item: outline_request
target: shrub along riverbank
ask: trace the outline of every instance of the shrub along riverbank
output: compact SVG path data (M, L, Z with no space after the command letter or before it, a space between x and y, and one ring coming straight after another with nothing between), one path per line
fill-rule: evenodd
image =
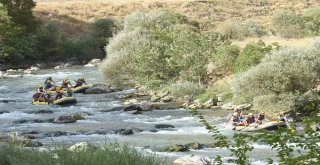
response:
M40 151L36 148L22 148L15 146L3 144L0 144L0 164L4 165L8 165L12 164L17 165L26 165L24 164L41 165L45 164L48 165L55 165L59 164L64 165L90 165L88 164L97 165L158 165L163 164L166 162L155 155L148 153L139 151L133 148L126 146L121 146L116 144L112 144L101 147L88 146L84 149L75 150L71 150L65 147L57 147L53 150L49 151L50 150L46 149L44 151Z
M100 68L106 77L114 83L125 85L138 83L145 85L150 89L167 90L178 97L184 98L188 96L195 95L204 101L213 97L220 93L225 93L226 98L237 103L254 103L254 110L266 112L270 115L275 115L280 112L294 112L309 115L312 111L316 111L320 100L316 88L319 84L318 78L320 74L318 66L320 58L319 51L319 42L316 42L307 49L283 48L276 44L267 45L261 41L250 43L242 50L232 44L228 37L216 32L201 32L197 23L182 15L166 11L153 11L149 13L135 13L127 17L123 23L123 29L109 40L106 50L108 54ZM230 85L222 91L213 86L217 80L233 75Z

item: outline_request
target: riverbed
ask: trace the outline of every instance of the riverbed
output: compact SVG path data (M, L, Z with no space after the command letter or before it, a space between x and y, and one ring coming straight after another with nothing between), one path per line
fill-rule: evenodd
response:
M127 144L134 147L141 148L145 151L155 153L160 156L167 158L170 162L180 157L193 154L213 158L217 155L221 155L225 161L230 158L230 154L226 149L216 148L207 148L199 150L192 150L187 152L173 153L163 152L163 148L168 147L174 144L186 144L194 142L205 144L212 143L212 137L199 121L199 119L191 115L190 110L184 109L167 109L150 111L135 115L121 110L108 112L108 110L117 107L121 107L123 101L116 96L134 92L134 88L118 92L102 94L74 94L78 101L76 105L67 107L43 105L31 105L32 96L36 88L42 84L48 76L52 76L54 81L59 85L66 78L73 80L84 76L88 84L102 83L106 83L98 68L87 68L80 66L66 69L45 69L39 70L31 74L27 74L22 77L3 79L0 80L0 133L17 132L22 134L31 133L35 134L35 140L41 142L45 147L57 144L74 144L78 142L87 142L97 144L101 144L115 142L122 144ZM200 110L205 116L209 123L218 125L219 129L227 135L230 136L234 133L224 129L229 111L218 109L216 110ZM266 159L275 157L275 152L265 152L266 149L270 150L266 145L260 144L251 144L256 148L250 155L252 164L266 164ZM79 120L75 123L61 124L46 122L49 119L71 114L84 114L85 120ZM134 129L134 135L121 135L116 132L121 129ZM175 127L171 128L158 129L154 127L158 124L169 124Z

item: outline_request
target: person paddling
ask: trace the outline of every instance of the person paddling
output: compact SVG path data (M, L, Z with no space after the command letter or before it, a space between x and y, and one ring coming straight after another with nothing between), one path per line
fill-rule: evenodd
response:
M242 121L242 117L238 112L234 112L231 118L231 122L232 121L234 125L239 126L243 126L244 124Z
M84 83L86 86L86 83L83 77L75 81L76 83L77 84L73 87L75 88L83 85Z
M65 79L65 81L64 79L61 85L61 89L67 89L73 87L72 84L71 84L69 79Z
M245 122L244 122L246 126L253 125L256 123L256 119L253 114L254 113L249 113L245 120Z

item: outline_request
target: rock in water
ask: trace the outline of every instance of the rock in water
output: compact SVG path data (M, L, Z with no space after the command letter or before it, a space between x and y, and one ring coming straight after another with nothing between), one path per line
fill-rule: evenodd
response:
M105 93L109 93L114 91L106 84L100 83L98 84L96 84L89 88L84 92L87 94L94 94Z
M188 148L186 146L177 144L175 144L171 146L167 149L165 150L168 152L183 152L188 151Z
M60 116L56 118L55 118L53 122L54 123L72 123L76 122L76 119L72 116Z
M155 128L159 129L166 128L176 128L172 125L166 124L159 124L155 125Z

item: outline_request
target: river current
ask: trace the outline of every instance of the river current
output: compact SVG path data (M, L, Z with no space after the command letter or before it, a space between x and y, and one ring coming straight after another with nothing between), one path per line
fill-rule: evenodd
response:
M121 106L123 100L118 99L115 96L133 92L133 89L113 93L101 94L74 94L78 101L76 105L68 107L53 106L45 105L32 105L31 101L35 88L43 83L48 76L52 76L54 81L59 85L66 78L74 80L80 77L85 77L87 83L92 84L102 82L106 82L97 68L74 67L66 69L59 69L39 70L32 74L28 74L18 78L0 79L0 133L16 132L23 133L29 133L36 132L38 136L34 139L40 142L45 146L64 143L71 144L79 142L86 142L98 144L103 143L117 142L121 144L127 144L138 148L142 148L146 151L155 153L168 159L173 160L186 155L198 155L213 158L217 155L221 155L225 161L230 158L230 154L226 149L214 148L207 148L199 150L192 150L187 152L175 153L162 152L162 149L173 144L185 144L193 142L198 142L203 144L212 143L212 137L199 121L199 119L191 115L190 110L182 109L156 110L136 115L122 111L104 112L106 110ZM226 135L232 135L231 131L224 130L225 122L229 113L227 110L200 110L205 116L209 123L216 124ZM266 158L275 157L275 152L272 152L267 146L260 144L251 144L255 147L254 151L249 153L252 164L266 164ZM75 114L77 113L85 114L85 120L79 120L75 123L61 124L46 122L46 120L60 116ZM116 131L120 129L127 129L130 128L134 130L134 134L128 136L117 134ZM160 129L155 128L155 124L169 124L174 126L174 128ZM61 135L56 136L56 132L61 132ZM42 122L32 122L37 120Z

